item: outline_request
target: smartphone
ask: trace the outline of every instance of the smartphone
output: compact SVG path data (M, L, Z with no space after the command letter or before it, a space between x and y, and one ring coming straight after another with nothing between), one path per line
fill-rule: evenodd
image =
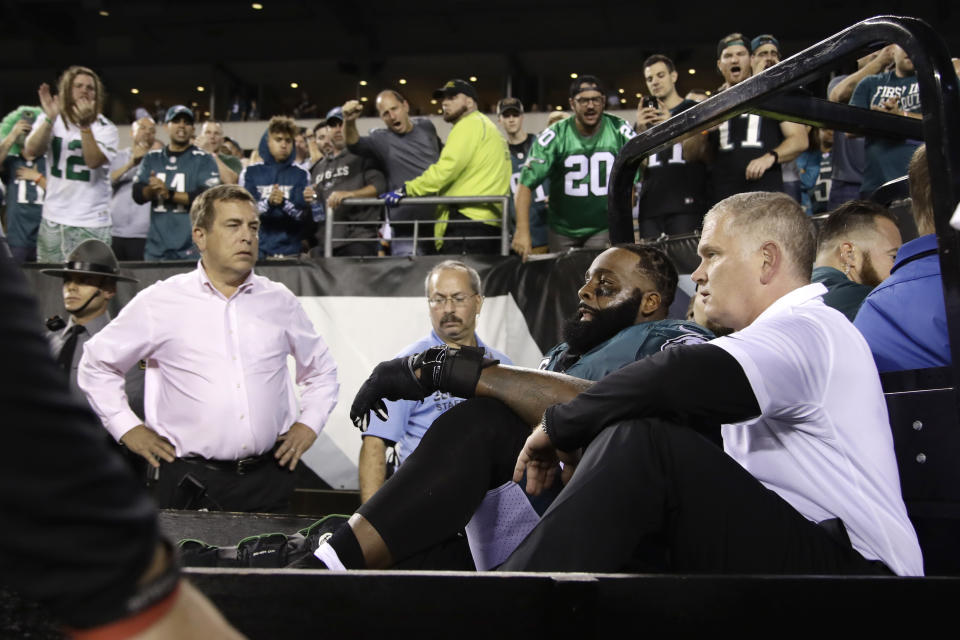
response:
M31 111L26 111L21 114L21 119L30 123L34 122L36 117L35 113Z
M644 96L641 103L643 108L651 107L657 110L658 106L658 99L654 96Z

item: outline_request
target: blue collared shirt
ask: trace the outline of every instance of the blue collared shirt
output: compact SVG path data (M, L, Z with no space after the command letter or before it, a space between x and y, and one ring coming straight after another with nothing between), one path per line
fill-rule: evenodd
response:
M950 350L936 236L929 234L903 244L898 253L890 277L878 286L868 295L856 317L854 323L868 341L879 372L947 366L951 364Z

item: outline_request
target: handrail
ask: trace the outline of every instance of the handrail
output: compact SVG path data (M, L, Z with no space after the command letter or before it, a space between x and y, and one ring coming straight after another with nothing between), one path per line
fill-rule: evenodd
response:
M502 207L501 220L501 240L500 255L507 256L509 252L508 208L510 196L506 195L491 196L432 196L406 197L402 200L404 205L409 204L437 205L444 204L473 204L495 202L500 202ZM380 226L383 222L336 222L332 211L327 211L325 226L324 249L324 257L332 257L333 225L375 225ZM340 205L357 206L387 206L385 200L378 198L347 198L342 201ZM413 225L414 229L413 243L415 248L420 241L419 234L419 223L425 221L413 220L411 221L391 221L391 225ZM446 224L453 225L475 221L448 220ZM471 240L489 238L485 236L468 236L463 239ZM373 241L376 239L355 239L351 241ZM349 240L349 238L336 238L336 240Z
M949 337L957 405L960 408L960 345L960 234L949 226L949 220L960 199L960 94L957 77L947 48L940 36L924 21L908 17L878 16L858 23L790 57L760 73L643 132L625 144L616 158L611 172L608 207L611 242L632 242L630 205L633 179L643 157L666 147L681 137L701 132L728 119L748 111L779 119L796 120L840 130L875 135L921 136L926 143ZM835 68L842 61L876 43L896 43L906 51L916 70L923 116L919 124L901 117L800 96L789 91Z

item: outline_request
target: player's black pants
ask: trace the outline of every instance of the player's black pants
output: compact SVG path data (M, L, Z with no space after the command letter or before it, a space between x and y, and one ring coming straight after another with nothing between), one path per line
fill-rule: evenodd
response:
M666 553L668 569L676 572L794 574L890 574L881 563L867 561L846 542L839 541L823 527L806 519L775 493L764 486L715 445L691 429L655 419L625 420L603 430L590 444L573 477L533 531L499 569L503 570L612 572L629 568L638 551L658 542Z
M511 479L517 457L531 429L502 402L487 398L476 398L459 404L441 415L427 431L416 450L408 457L395 473L358 511L378 530L397 564L454 537L468 522L488 490L498 487ZM555 493L541 499L548 502Z

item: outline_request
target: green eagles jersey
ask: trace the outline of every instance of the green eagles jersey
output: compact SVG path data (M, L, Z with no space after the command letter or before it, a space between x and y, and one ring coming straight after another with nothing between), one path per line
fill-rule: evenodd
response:
M35 161L27 161L20 155L9 155L3 160L2 170L3 180L7 187L6 206L7 240L12 247L36 247L44 197L44 189L29 180L17 178L16 173L20 167L33 167L41 173L45 174L45 159L42 155Z
M589 138L582 137L577 130L574 117L567 118L544 130L533 145L528 159L520 175L520 183L533 190L546 179L550 179L548 224L559 234L570 237L586 237L608 228L607 213L607 198L609 177L616 156L622 146L635 135L631 126L619 117L604 112L597 132Z
M172 152L167 145L163 149L150 151L144 157L134 182L147 184L152 173L165 182L171 194L175 192L185 192L194 196L206 189L220 184L219 170L212 155L191 145L184 151ZM199 255L192 241L192 227L189 217L189 207L168 201L161 202L155 201L151 203L150 224L146 242L145 257L149 260L193 259Z

